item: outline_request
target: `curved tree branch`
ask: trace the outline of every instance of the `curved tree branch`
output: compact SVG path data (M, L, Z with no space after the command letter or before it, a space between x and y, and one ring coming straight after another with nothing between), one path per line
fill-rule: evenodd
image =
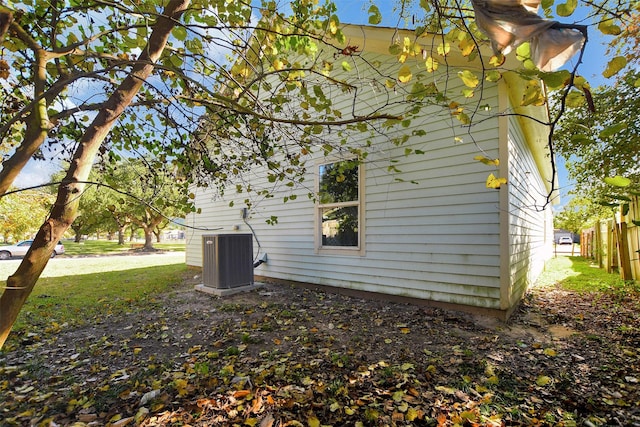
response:
M144 82L152 73L155 62L159 59L178 20L188 6L191 0L170 0L164 9L164 13L154 25L147 45L140 55L140 61L120 86L110 97L106 105L95 118L81 139L71 162L65 179L67 183L59 187L57 199L52 208L50 216L37 233L32 245L15 273L7 279L7 286L14 289L6 289L0 298L0 347L4 344L22 306L33 289L39 277L46 266L55 245L69 227L75 218L79 202L78 197L82 194L85 185L81 182L87 180L99 148L116 121L130 104Z

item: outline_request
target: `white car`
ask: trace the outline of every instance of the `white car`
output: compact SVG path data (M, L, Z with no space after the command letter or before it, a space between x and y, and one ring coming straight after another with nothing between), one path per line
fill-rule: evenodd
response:
M573 244L573 240L572 238L567 236L564 236L559 238L558 243L560 245L569 244Z
M0 246L0 260L10 259L11 257L24 256L27 252L32 244L33 240L26 240L18 242L14 245ZM54 247L54 251L51 255L52 258L58 255L65 253L64 245L60 242Z

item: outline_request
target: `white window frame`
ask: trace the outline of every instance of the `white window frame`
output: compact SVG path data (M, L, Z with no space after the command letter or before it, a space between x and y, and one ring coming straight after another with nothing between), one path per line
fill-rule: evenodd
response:
M325 204L320 203L320 166L345 161L354 160L354 157L347 157L329 156L315 162L315 188L316 196L314 226L315 251L317 254L338 255L365 256L365 222L364 215L365 209L364 190L365 186L364 179L365 175L364 166L364 162L360 162L358 166L358 200L354 201ZM322 237L323 217L322 213L323 209L350 206L357 206L358 224L358 246L324 246Z

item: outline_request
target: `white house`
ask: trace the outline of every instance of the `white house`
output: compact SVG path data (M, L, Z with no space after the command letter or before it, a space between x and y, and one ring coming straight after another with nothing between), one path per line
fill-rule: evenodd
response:
M186 221L187 265L197 267L203 266L202 235L216 233L252 233L255 258L267 253L268 261L254 268L255 280L318 285L390 298L408 299L441 307L471 311L507 318L516 306L526 289L538 276L552 252L553 232L550 208L542 209L551 190L553 172L546 147L549 129L542 124L547 118L546 107L520 106L527 83L515 75L504 73L500 81L483 83L481 102L478 94L468 100L468 106L476 105L473 127L465 128L448 112L435 104L403 131L414 135L402 146L390 145L383 134L374 142L370 154L362 163L352 162L348 154L327 157L316 155L304 181L318 194L315 200L306 197L310 188L277 189L275 197L261 200L245 213L241 208L247 195L228 190L222 198L207 190L195 189L195 203L202 213L189 216ZM380 76L397 73L400 63L389 52L390 41L402 34L392 29L375 27L348 26L343 29L349 46L358 46L363 58L378 65ZM456 76L456 65L467 68L474 65L466 59L452 55L447 59L449 67L444 66L427 78L446 80L452 92L458 93L465 87ZM490 173L508 180L498 189L487 188L486 181ZM250 180L257 186L266 182L264 171L253 169ZM381 94L372 90L368 97L367 108L376 108ZM499 160L499 166L488 166L473 158L479 155ZM294 193L300 196L283 204L282 195ZM402 172L389 173L390 162ZM424 154L405 155L407 148ZM273 216L277 217L277 224L266 223Z

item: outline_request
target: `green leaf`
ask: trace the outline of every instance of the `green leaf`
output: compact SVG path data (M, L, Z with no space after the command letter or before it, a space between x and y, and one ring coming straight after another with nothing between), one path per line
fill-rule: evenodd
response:
M530 105L539 106L544 105L546 99L539 83L537 80L531 80L527 86L523 95L523 98L521 102L521 106L526 106Z
M611 35L616 36L621 34L622 32L621 28L617 25L615 23L613 19L612 19L602 21L598 24L598 28L602 34L607 35Z
M470 118L466 113L461 112L456 114L456 118L464 125L468 125L471 123L471 119Z
M556 11L559 16L566 17L571 16L574 12L576 8L578 3L577 0L567 0L567 2L562 4L557 5L556 10Z
M571 108L577 108L585 104L585 98L583 93L578 91L573 90L567 95L566 100L566 105Z
M453 395L455 395L457 391L455 388L446 386L436 386L435 388L436 390L446 394Z
M571 76L570 72L566 70L561 70L555 72L545 73L541 73L540 77L546 85L550 90L554 90L565 87Z
M462 93L465 98L472 98L474 95L474 89L470 88L466 88L462 90Z
M403 83L405 83L409 82L412 78L412 74L411 70L409 66L405 64L406 65L403 65L399 71L398 76L398 80Z
M382 20L382 16L380 12L378 7L374 5L371 5L368 11L369 15L369 19L368 20L369 24L376 25L380 24Z
M485 79L490 82L495 82L499 81L502 77L502 75L499 71L495 70L490 70L485 73Z
M530 59L525 59L523 62L523 68L527 70L535 70L537 69L536 65L534 61Z
M626 187L630 185L631 184L631 180L625 177L620 176L618 175L619 176L609 177L605 177L604 180L606 184L611 185L617 187Z
M467 36L467 37L459 41L459 47L462 55L465 57L469 56L473 51L476 47L475 42L470 36Z
M137 38L133 38L125 36L123 40L125 46L131 49L133 49L137 47L138 46L138 42Z
M492 55L489 60L489 65L493 67L498 67L502 65L505 62L506 58L503 54L500 53L496 55Z
M412 363L410 363L406 362L401 365L401 370L406 371L410 370L415 368L415 365Z
M618 123L613 125L612 125L605 128L599 133L599 138L601 139L605 139L613 136L619 132L624 129L628 126L624 123Z
M346 61L342 61L341 66L343 70L348 72L352 70L350 63Z
M402 48L398 43L391 45L388 50L391 55L399 55L401 52L402 54Z
M474 88L478 86L479 82L479 78L472 72L469 70L466 70L458 72L458 75L466 86L470 88Z
M574 144L589 144L593 142L593 141L589 136L582 134L576 134L572 136L571 137L571 143Z
M187 37L187 32L185 28L181 26L177 26L172 30L172 34L177 40L184 41Z
M516 55L518 60L523 61L530 58L531 56L530 47L530 43L527 42L522 44L516 48Z
M320 427L320 423L319 419L314 415L312 415L308 417L307 422L308 426L311 427Z
M548 376L540 375L536 380L536 384L541 387L548 385L551 381L551 378Z
M169 61L171 65L177 68L180 68L183 64L183 55L173 54L169 56Z
M419 412L415 409L411 407L409 407L405 416L406 421L411 422L415 421L418 417L419 416Z
M438 45L437 50L438 54L445 56L450 52L450 44L446 42Z
M199 39L193 39L191 40L187 40L185 43L185 47L190 51L195 54L199 55L204 54L204 49L202 43Z
M602 74L605 78L609 78L615 75L627 65L627 59L623 56L617 56L609 61L605 70Z

